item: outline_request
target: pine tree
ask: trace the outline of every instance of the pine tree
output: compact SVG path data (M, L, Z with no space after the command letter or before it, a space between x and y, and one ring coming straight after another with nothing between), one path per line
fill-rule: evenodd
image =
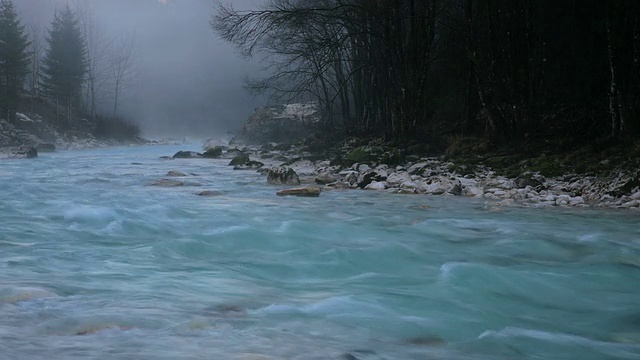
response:
M48 48L43 61L43 74L42 83L44 91L56 102L57 115L59 119L61 104L65 108L68 125L71 125L71 116L73 108L80 103L83 82L87 69L86 50L82 33L77 17L68 5L60 12L56 12L47 36Z
M20 91L23 87L25 78L29 71L30 56L27 50L30 44L28 37L11 0L0 0L0 106L3 114L8 120L13 122L15 119L18 100Z

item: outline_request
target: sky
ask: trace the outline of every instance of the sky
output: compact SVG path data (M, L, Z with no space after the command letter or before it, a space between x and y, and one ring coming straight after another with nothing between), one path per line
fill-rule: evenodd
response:
M140 124L146 136L205 136L238 129L257 107L265 105L265 98L257 98L249 94L243 87L246 77L258 77L262 67L259 63L242 59L231 45L224 42L210 29L209 20L214 11L213 0L78 0L94 2L96 19L108 38L135 35L134 57L136 77L124 91L119 106L119 113ZM67 3L73 5L76 0L13 0L25 25L36 23L42 28L48 28L55 9ZM261 0L228 0L238 9L252 8L260 4ZM108 113L113 104L105 98L104 111Z

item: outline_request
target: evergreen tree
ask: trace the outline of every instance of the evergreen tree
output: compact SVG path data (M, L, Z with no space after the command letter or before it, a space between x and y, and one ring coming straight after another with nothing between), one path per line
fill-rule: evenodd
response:
M25 78L29 71L30 57L27 49L30 44L28 37L11 0L0 0L0 105L2 112L2 116L6 116L8 120L13 122L15 120L17 104L19 97L19 93L23 86Z
M58 119L60 114L60 106L64 106L68 124L71 125L71 114L74 107L80 103L83 82L87 69L86 50L82 33L77 17L68 5L60 12L56 12L47 36L48 49L45 55L42 81L44 90L56 103Z

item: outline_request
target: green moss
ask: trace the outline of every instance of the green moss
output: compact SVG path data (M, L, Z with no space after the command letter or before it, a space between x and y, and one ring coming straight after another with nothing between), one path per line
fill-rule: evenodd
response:
M250 160L248 156L244 155L241 155L234 157L229 164L230 166L247 164Z
M217 146L212 148L207 149L207 151L203 153L203 157L208 158L218 158L222 155L223 151L223 150L221 147Z
M352 151L346 156L345 160L354 163L365 163L376 162L379 158L381 154L381 151L377 151L377 149L371 147L365 146L357 148Z
M396 166L400 164L403 160L403 158L402 154L400 150L393 148L395 149L390 149L384 152L380 158L379 162L386 164L390 166Z

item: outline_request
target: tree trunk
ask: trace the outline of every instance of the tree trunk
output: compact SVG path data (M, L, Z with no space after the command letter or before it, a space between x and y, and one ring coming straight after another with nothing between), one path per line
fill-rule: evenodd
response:
M114 105L113 118L115 119L117 116L118 98L119 94L119 84L116 83L115 90Z
M613 14L613 4L609 3L607 11L607 22L606 26L607 36L607 47L609 64L610 76L609 103L609 108L611 119L611 136L614 141L619 139L622 126L618 100L617 69L617 56L616 51L617 51L612 27L614 19Z

